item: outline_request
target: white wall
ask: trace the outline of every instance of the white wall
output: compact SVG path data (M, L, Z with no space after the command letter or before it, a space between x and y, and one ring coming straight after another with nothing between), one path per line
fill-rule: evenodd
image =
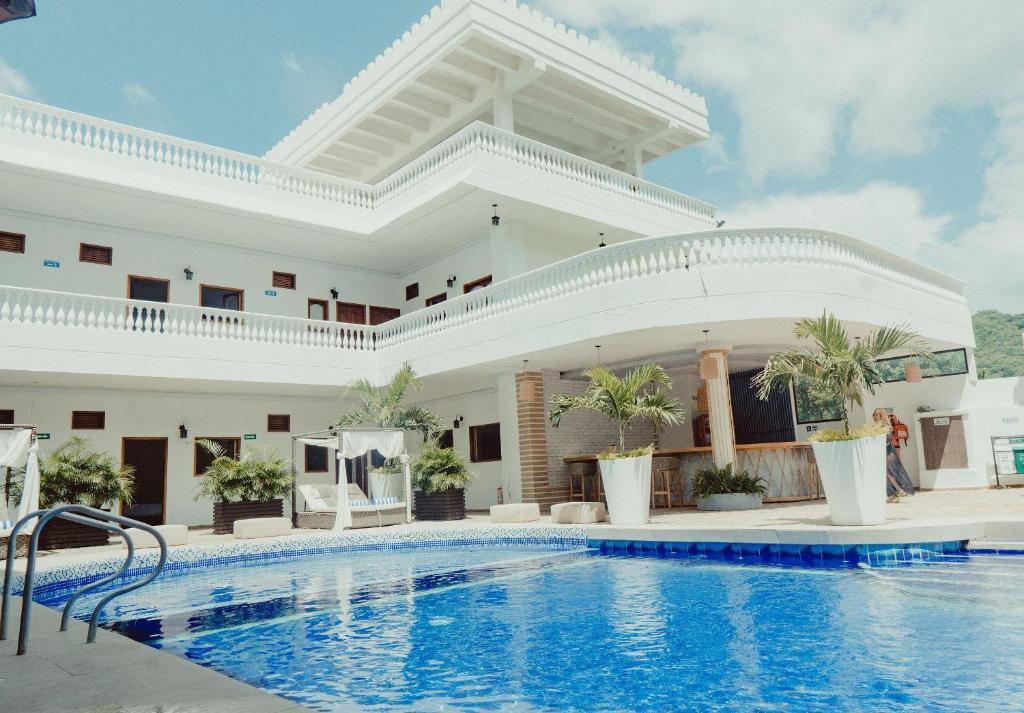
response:
M403 314L424 308L426 299L443 292L447 294L449 299L463 294L463 285L493 273L488 233L472 239L454 250L445 252L413 272L404 275L397 281L398 285L393 301L402 306ZM405 286L417 282L419 286L419 295L411 300L405 301ZM446 280L451 273L457 278L452 288L447 287Z
M249 445L270 446L286 458L290 458L290 434L267 432L267 414L290 414L292 433L314 431L326 427L338 413L338 399L325 399L153 392L110 390L78 390L43 388L0 387L0 409L14 409L16 422L36 425L40 433L50 433L50 440L40 441L42 453L54 450L72 436L83 436L95 449L112 454L120 463L122 437L168 437L166 502L166 519L168 523L207 524L212 523L212 507L209 501L195 502L193 498L197 480L194 476L194 437L242 437L247 433L256 433L256 440L242 441L243 452ZM101 430L70 430L72 410L105 411L105 428ZM328 482L325 474L304 476L304 451L298 447L296 464L303 482ZM188 427L189 439L179 439L178 426L183 423Z
M967 388L964 397L964 406L969 413L967 424L968 430L969 465L984 475L990 485L996 485L991 436L1024 436L1024 376L981 380ZM1000 476L1001 485L1015 485L1024 484L1024 475Z

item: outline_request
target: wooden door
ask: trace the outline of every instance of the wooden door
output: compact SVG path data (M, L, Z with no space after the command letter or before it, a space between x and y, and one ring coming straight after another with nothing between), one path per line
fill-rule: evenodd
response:
M153 525L164 524L166 519L166 487L168 438L164 437L124 437L122 441L122 464L134 467L134 502L130 505L122 505L122 515Z

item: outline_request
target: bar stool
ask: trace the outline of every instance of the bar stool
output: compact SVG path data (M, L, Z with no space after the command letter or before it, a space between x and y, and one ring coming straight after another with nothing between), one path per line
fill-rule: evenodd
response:
M569 464L569 501L586 501L587 480L595 475L596 467L596 463L589 461L575 462Z
M662 456L652 458L651 487L651 509L659 509L658 498L664 498L664 509L670 509L672 505L672 483L679 471L678 459L674 457Z

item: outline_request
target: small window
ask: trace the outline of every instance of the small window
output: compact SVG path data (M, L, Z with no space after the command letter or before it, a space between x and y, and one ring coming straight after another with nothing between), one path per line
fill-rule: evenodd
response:
M0 409L0 425L13 425L15 422L14 417L15 413L13 409Z
M290 414L269 414L267 428L268 432L290 432Z
M454 446L453 429L448 429L443 431L438 438L438 443L441 448L453 448Z
M336 317L338 322L357 324L366 324L366 305L357 303L337 302L336 307Z
M313 320L324 321L328 320L328 304L327 300L312 298L308 298L307 303L307 314L308 318Z
M25 235L0 231L0 251L19 253L25 253Z
M425 303L427 307L441 303L447 301L447 292L441 293L426 299Z
M500 424L493 423L479 426L471 426L469 430L470 446L470 462L476 462L497 461L501 460Z
M295 274L274 271L272 275L272 286L276 288L287 289L296 289L296 278Z
M164 279L143 277L131 275L128 277L129 283L129 288L128 293L129 298L148 301L165 303L169 301L169 281Z
M243 291L238 289L208 285L201 285L201 306L211 308L240 311L243 309Z
M463 285L463 289L464 293L469 293L473 291L487 286L492 283L492 275L488 275Z
M406 286L405 291L407 301L417 298L419 295L419 287L418 282Z
M385 307L369 306L369 315L370 325L378 325L398 317L402 314L399 309Z
M80 243L80 261L90 263L104 265L112 265L112 248L104 246Z
M328 472L328 448L306 444L305 447L305 473L311 473Z
M105 428L105 411L72 411L72 417L71 428L85 430L101 430Z
M225 451L226 456L236 459L240 458L241 440L239 437L197 437L196 441L203 440L211 441L220 445ZM194 446L194 475L198 476L203 474L207 468L211 465L214 459L212 455L197 442Z

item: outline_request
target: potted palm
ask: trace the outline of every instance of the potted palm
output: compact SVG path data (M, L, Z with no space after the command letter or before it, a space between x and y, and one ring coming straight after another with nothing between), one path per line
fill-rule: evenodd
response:
M433 439L429 439L411 464L417 520L460 520L465 518L465 488L471 481L474 476L470 471L464 458L451 448L443 448Z
M684 416L680 403L667 394L673 383L661 365L648 363L637 367L621 378L604 366L592 366L583 373L590 380L587 388L581 395L554 395L549 416L552 426L558 427L564 414L578 409L595 411L604 415L615 424L618 430L618 450L599 455L599 465L611 523L625 525L646 524L649 518L651 477L652 447L626 451L625 438L634 421L645 418L656 426L679 424Z
M759 476L752 476L748 471L734 472L732 463L720 468L714 467L696 471L693 482L693 493L696 498L697 509L707 511L725 511L755 509L762 507L762 499L767 490L764 480Z
M202 474L195 499L214 499L214 534L232 533L235 520L264 517L281 517L283 513L283 496L291 491L291 477L289 463L272 449L251 448L238 459L231 457L223 446L213 441L202 439L196 441L212 458L212 462Z
M40 507L50 508L65 504L81 504L100 509L107 509L117 502L132 504L135 472L131 466L117 464L109 454L92 450L85 439L74 437L40 460ZM40 534L39 548L45 550L105 545L108 541L107 531L57 518L49 522Z
M419 431L425 443L434 432L440 429L440 421L434 413L417 406L410 406L405 404L408 391L421 389L422 383L409 364L405 364L395 374L387 385L378 387L368 380L362 379L348 383L342 397L342 401L351 398L359 402L356 407L340 415L336 425L342 427L372 426L382 428ZM376 499L391 497L404 498L403 468L397 460L392 459L370 472L370 497Z
M916 333L901 326L885 326L852 343L838 319L832 315L824 314L819 318L805 318L796 323L794 333L799 339L813 339L814 346L780 353L771 357L764 369L752 379L760 398L767 399L774 388L786 388L797 378L810 380L819 391L841 404L843 428L819 431L810 437L833 523L837 525L871 525L884 523L886 519L886 482L885 427L874 424L860 428L850 429L848 412L854 405L863 406L865 392L873 394L876 386L884 381L875 362L883 355L896 349L913 349L918 354L922 343Z

